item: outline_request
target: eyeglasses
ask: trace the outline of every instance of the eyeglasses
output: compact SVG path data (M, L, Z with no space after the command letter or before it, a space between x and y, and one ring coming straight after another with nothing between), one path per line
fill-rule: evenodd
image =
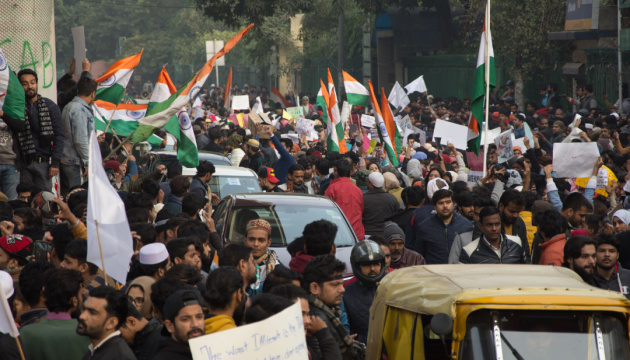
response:
M143 305L144 301L144 297L138 297L134 298L130 296L128 296L128 300L138 306L139 306Z

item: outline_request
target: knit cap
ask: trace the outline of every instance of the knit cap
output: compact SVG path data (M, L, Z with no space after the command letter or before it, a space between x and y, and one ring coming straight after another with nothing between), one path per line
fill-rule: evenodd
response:
M386 240L388 242L394 240L401 240L405 243L405 234L403 230L395 223L390 221L386 221L384 225L383 236Z

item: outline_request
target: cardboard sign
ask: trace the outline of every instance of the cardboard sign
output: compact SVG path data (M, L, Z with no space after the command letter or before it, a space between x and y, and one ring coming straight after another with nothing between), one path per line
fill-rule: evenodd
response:
M259 113L260 116L262 120L265 125L271 125L273 124L271 119L269 117L267 113Z
M594 166L600 155L596 142L589 143L555 143L553 149L553 166L557 177L566 177L570 178L591 177Z
M614 173L606 166L602 166L598 171L597 180L597 187L595 191L598 194L608 197L608 194L605 188L612 185L613 182L618 182L618 180ZM586 177L582 178L576 178L574 184L580 187L585 188L587 184L590 177Z
M82 71L82 62L86 59L87 55L86 56L87 51L86 47L84 31L84 26L79 26L71 28L73 38L74 46L75 71L74 75L81 75Z
M512 141L512 135L510 130L507 130L499 135L499 136L495 138L495 143L497 147L497 151L498 161L499 164L506 162L512 157L514 156Z
M234 96L232 99L232 109L235 110L248 110L249 108L249 96L247 95L237 95L239 96Z
M290 107L286 109L286 111L290 117L294 119L303 118L304 116L303 112L303 108L300 106L296 107Z
M258 124L263 122L262 118L261 117L258 113L252 112L250 113L249 114L249 118L254 124Z
M193 360L227 360L282 359L308 360L309 356L305 336L300 301L281 312L265 320L224 331L199 337L189 340Z
M475 186L477 181L481 180L483 177L483 172L481 171L474 171L470 170L467 174L468 178L468 182L467 182L470 187Z
M464 150L467 148L467 142L468 130L467 126L460 125L446 121L442 120L437 120L434 129L433 138L441 138L440 143L444 146L448 145L448 143L452 143L457 149Z
M374 116L367 115L363 114L362 116L361 114L361 124L363 127L370 128L375 128L375 120Z

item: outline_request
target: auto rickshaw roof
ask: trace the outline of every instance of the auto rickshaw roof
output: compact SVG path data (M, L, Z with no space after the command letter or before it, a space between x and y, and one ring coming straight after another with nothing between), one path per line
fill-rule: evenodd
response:
M533 265L470 265L431 265L417 266L396 270L387 275L380 283L374 304L384 303L388 306L403 309L417 313L430 314L442 313L453 314L454 303L486 297L494 297L493 301L501 301L496 297L510 296L549 295L595 297L630 303L624 296L617 292L601 290L587 284L572 270L560 267Z

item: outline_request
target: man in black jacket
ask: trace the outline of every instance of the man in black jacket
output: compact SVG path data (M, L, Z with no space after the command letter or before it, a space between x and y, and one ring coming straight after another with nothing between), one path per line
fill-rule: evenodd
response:
M162 338L157 350L157 355L153 358L156 360L169 360L192 359L192 355L188 342L191 339L204 335L204 315L202 307L203 299L197 290L189 289L191 290L180 290L171 295L166 301L163 307L164 326L172 336L169 338Z
M26 119L24 131L18 133L18 140L22 164L18 169L20 173L20 182L32 182L37 188L50 191L52 187L51 178L58 175L60 163L62 157L65 137L64 127L60 109L53 101L38 94L38 76L32 69L23 69L17 75L25 91L26 101L25 115Z
M84 355L83 360L98 360L102 359L131 360L136 360L135 356L125 341L120 335L119 327L125 322L128 312L128 301L124 293L108 286L100 286L91 290L87 299L84 303L82 312L78 319L77 334L86 336L90 339L89 351Z
M619 241L613 234L601 233L596 238L597 243L596 264L596 269L593 275L593 279L594 285L602 289L620 292L625 296L630 299L630 271L622 268L618 261L620 244Z
M520 218L519 213L525 209L525 196L520 192L513 189L507 189L502 195L498 204L498 209L501 214L502 232L506 235L518 237L520 241L520 246L524 249L526 262L530 263L530 254L526 226L523 220Z
M479 221L482 232L483 233L481 237L473 241L462 249L459 262L465 264L525 264L525 254L518 237L504 234L501 230L501 217L498 209L491 206L483 209L479 215Z
M133 303L128 300L128 315L125 322L120 328L121 335L128 344L138 360L150 360L154 358L161 334L162 327L154 316L149 320L143 317Z
M378 172L373 172L368 177L368 192L363 195L364 207L362 217L363 226L367 235L378 236L382 236L385 219L393 215L398 211L400 206L395 196L389 193L382 188L384 183L384 178L382 174Z

